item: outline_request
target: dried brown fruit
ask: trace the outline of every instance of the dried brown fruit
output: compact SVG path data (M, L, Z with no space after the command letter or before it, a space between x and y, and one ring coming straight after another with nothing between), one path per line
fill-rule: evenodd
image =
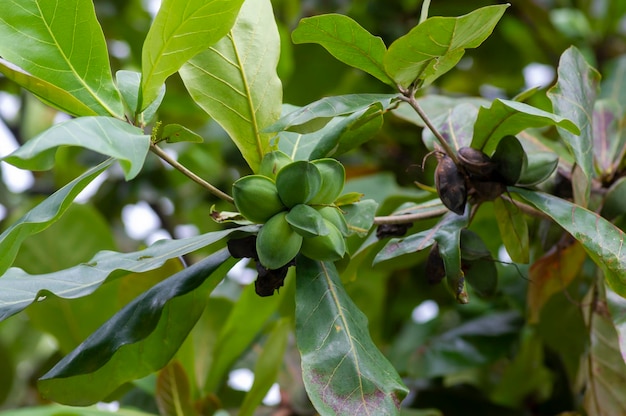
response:
M444 205L453 212L462 216L465 210L465 205L467 201L467 189L464 175L460 172L454 162L446 155L442 155L439 160L438 165L435 171L435 185L440 198Z
M497 165L483 152L477 149L466 147L461 147L458 151L458 156L459 164L465 169L467 173L476 178L481 179L490 178Z

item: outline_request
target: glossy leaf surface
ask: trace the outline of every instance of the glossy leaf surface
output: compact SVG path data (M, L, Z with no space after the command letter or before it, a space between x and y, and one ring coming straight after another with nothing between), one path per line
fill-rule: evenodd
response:
M517 188L510 188L511 191L518 194L550 217L581 243L594 262L599 265L605 273L605 278L610 287L621 296L626 297L626 253L623 249L624 239L624 233L614 225L598 215L581 207L559 198L543 193Z
M579 128L569 120L561 116L544 111L526 104L515 101L496 99L489 108L481 107L474 128L474 135L472 141L472 147L482 150L488 154L495 150L500 139L508 135L514 135L526 129L555 125L572 134L579 134Z
M426 20L398 39L391 44L384 60L385 69L394 81L404 87L408 87L412 83L417 80L424 86L430 84L437 78L454 67L464 54L465 49L478 47L491 33L497 23L500 19L508 5L498 5L481 8L461 17L433 17Z
M276 72L280 49L278 30L274 18L270 0L248 0L243 5L234 26L227 36L205 51L197 55L181 68L180 74L189 92L198 105L226 130L253 171L257 170L263 155L269 151L269 141L273 134L263 132L264 128L275 122L280 116L282 100L282 86Z
M554 113L571 120L578 126L580 133L569 130L559 129L559 133L575 156L576 162L584 174L583 194L579 194L575 191L574 200L581 205L586 205L589 197L591 180L593 176L593 130L592 126L594 106L597 94L600 77L599 73L587 63L584 57L576 47L570 47L561 56L558 68L558 83L548 91L548 96L552 102Z
M78 405L92 404L103 399L124 383L147 375L164 366L176 352L201 315L206 303L206 296L215 288L235 262L231 257L227 249L223 249L152 287L123 308L72 352L66 356L39 380L39 387L42 393L60 403Z
M46 170L54 167L56 150L61 146L77 146L86 148L118 159L123 169L127 180L134 178L141 169L147 154L150 142L150 136L143 134L142 130L127 123L113 118L96 116L98 117L85 117L74 119L55 125L29 141L14 152L7 156L3 160L23 169L38 170Z
M101 251L89 261L62 271L39 275L31 275L18 268L11 268L0 279L0 321L22 310L48 291L60 297L69 298L84 296L91 293L104 282L107 277L116 271L121 270L138 273L158 268L167 260L199 249L221 240L234 231L252 232L256 230L257 226L250 226L220 231L178 240L162 240L158 241L146 249L130 253L121 253L110 251Z
M107 49L104 36L96 17L93 2L86 0L42 1L38 0L9 0L4 3L2 19L0 21L0 36L3 40L0 45L0 56L32 75L68 92L98 115L109 115L123 120L124 113L122 102L112 80ZM62 94L58 100L57 107L66 107L68 101ZM53 92L45 100L56 104L57 97ZM80 115L91 115L74 106L72 110L81 110Z
M242 4L244 0L188 0L183 4L175 0L164 0L152 24L144 42L142 54L142 76L141 85L142 95L137 108L132 108L137 112L141 112L156 99L163 84L168 77L180 69L183 64L200 52L214 44L224 37L232 27Z
M0 297L13 296L6 291L12 292L11 285L5 280L17 270L4 274L12 263L24 239L43 230L59 218L68 208L72 202L81 191L111 165L114 160L110 159L86 172L54 193L20 218L0 234L0 269L0 286L7 284L9 285L0 292ZM0 317L5 318L4 311L6 299L0 301ZM29 303L35 299L31 298Z
M302 19L299 23L297 28L291 33L294 44L309 43L317 43L322 46L337 59L349 65L362 70L388 84L393 85L393 81L385 72L383 61L387 49L381 38L374 36L348 16L336 14L326 14Z
M301 354L304 383L312 403L321 414L355 415L394 414L399 411L400 403L408 391L392 366L373 343L367 330L367 319L348 296L340 281L339 276L333 264L328 262L317 262L300 256L297 261L296 298L296 341Z

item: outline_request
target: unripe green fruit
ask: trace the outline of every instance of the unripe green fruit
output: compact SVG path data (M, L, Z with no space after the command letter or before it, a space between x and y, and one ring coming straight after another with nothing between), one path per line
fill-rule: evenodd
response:
M280 198L274 181L262 175L250 175L237 180L233 185L233 197L235 205L238 210L244 217L253 222L258 223L264 223L276 214L286 209Z
M278 269L285 265L295 257L300 250L303 241L303 237L294 231L290 225L286 221L286 212L280 212L269 219L263 226L258 234L256 242L256 247L258 258L261 264L268 269Z
M283 152L279 151L273 151L265 154L262 160L257 173L261 175L266 176L272 179L275 179L278 172L285 166L292 163L292 159L288 155Z
M343 189L345 181L345 169L341 163L334 159L329 158L325 158L311 162L317 167L320 172L322 180L320 190L309 202L309 204L332 204L339 196Z
M296 232L305 238L309 238L321 235L327 235L329 231L326 227L322 215L317 210L308 205L302 204L298 204L289 211L286 216L286 220Z
M327 235L313 237L304 239L300 251L302 254L314 260L325 261L335 261L341 259L344 255L346 251L345 241L340 231L328 220L324 220L329 231Z
M321 184L321 176L320 172L316 166L309 161L300 160L291 163L283 167L278 173L276 177L276 186L279 195L284 205L290 208L298 204L306 204L319 192Z
M340 209L336 207L330 206L319 208L317 209L323 218L331 223L340 231L343 236L348 236L349 232L346 220L344 215Z

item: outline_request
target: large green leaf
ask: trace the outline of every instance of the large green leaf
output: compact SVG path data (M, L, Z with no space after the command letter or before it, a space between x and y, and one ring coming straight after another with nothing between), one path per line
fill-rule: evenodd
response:
M166 365L178 349L199 318L206 304L206 297L217 285L236 261L225 248L154 286L127 305L95 332L72 352L59 362L39 380L39 388L43 395L59 403L78 405L89 405L103 399L124 383L143 377Z
M123 119L124 115L123 106L118 92L113 84L105 39L96 17L93 2L89 0L44 1L38 0L5 0L3 4L2 18L0 22L0 56L35 77L66 91L92 110L88 111L73 102L68 106L69 101L65 94L58 94L49 88L44 99L59 108L67 108L73 112L81 111L75 115L108 115ZM42 89L38 86L33 92L37 95L42 94Z
M576 125L566 118L538 109L527 104L509 100L496 99L489 108L481 107L474 127L474 135L472 141L472 147L484 150L488 155L496 148L499 140L508 135L514 135L526 129L554 125L573 134L577 134L580 132Z
M142 52L142 92L137 108L132 109L140 113L157 98L162 85L168 77L180 69L182 65L195 55L211 46L224 37L232 27L244 0L189 0L182 3L176 0L164 0L146 37Z
M548 91L548 96L552 102L555 113L571 120L579 127L580 133L559 128L559 133L575 156L576 162L584 174L584 183L578 183L578 188L583 190L583 194L579 195L575 188L575 202L585 205L588 201L593 173L593 113L600 77L599 73L587 63L584 57L577 48L572 46L561 55L558 68L558 83Z
M452 148L456 150L462 147L469 147L474 133L473 128L479 111L475 103L463 102L453 107L452 107L432 120L432 123L435 128ZM427 148L433 150L439 146L437 140L432 132L429 128L424 128L422 132L423 140Z
M14 260L22 242L29 236L37 233L48 227L64 213L79 193L90 183L112 164L113 160L109 159L88 171L57 191L23 216L6 229L0 236L0 277L7 270ZM4 288L0 293L0 298L9 295ZM0 299L0 312L4 307L4 302ZM0 287L4 281L4 276L0 281Z
M280 116L282 100L282 86L276 72L280 51L279 35L269 0L247 0L242 7L234 26L229 34L212 47L196 56L181 68L180 73L185 85L193 98L208 114L226 130L252 169L256 171L261 159L269 150L269 141L272 135L261 130L275 122Z
M458 17L433 17L426 20L398 39L391 44L384 59L385 70L397 84L407 87L417 80L424 86L430 84L437 78L452 69L463 56L465 49L478 47L491 33L509 4L481 8L466 15Z
M95 111L70 93L50 82L38 77L34 76L23 69L5 60L0 58L0 72L9 79L31 92L48 104L73 116L87 116L98 115Z
M84 296L91 293L102 284L109 275L116 271L123 270L137 273L155 269L161 266L166 260L186 254L219 241L235 231L251 232L259 228L255 226L250 226L209 233L181 240L162 240L158 241L146 249L130 253L121 253L110 251L102 251L95 255L90 261L62 271L39 275L31 275L18 268L10 268L0 279L0 321L22 310L48 292L64 298L74 298ZM9 250L1 246L3 254ZM4 255L1 261L6 261Z
M546 214L581 243L594 262L600 266L605 273L605 277L610 287L622 297L626 297L626 252L623 248L624 240L624 233L614 225L597 214L572 203L551 195L519 188L508 188L513 192L517 193L537 208Z
M281 117L277 122L266 128L267 131L276 132L287 130L293 130L294 127L306 125L306 124L319 119L331 119L338 116L346 115L362 111L377 103L382 105L383 110L387 110L396 100L398 96L397 94L350 94L346 95L326 97L298 109L290 112ZM321 124L318 128L320 128L325 124Z
M375 103L371 106L346 116L339 116L334 118L321 129L311 133L303 134L287 131L279 132L279 149L286 153L294 160L312 160L337 155L356 147L368 140L379 130L383 122L381 103Z
M291 33L294 44L309 43L318 43L326 49L338 60L368 73L388 84L393 85L393 81L385 72L383 60L387 50L382 38L374 36L348 16L336 14L329 14L305 18L300 21L297 28Z
M305 387L312 402L320 414L347 415L377 415L398 413L401 401L408 392L395 370L374 344L367 329L367 319L345 292L335 266L328 262L317 262L301 256L297 259L296 300L296 342L302 358L302 368Z
M54 167L56 151L59 146L80 146L118 159L124 171L127 180L134 178L141 170L150 145L150 136L143 134L142 130L123 121L111 117L94 116L73 119L57 124L35 137L2 160L23 169L36 170L46 170Z

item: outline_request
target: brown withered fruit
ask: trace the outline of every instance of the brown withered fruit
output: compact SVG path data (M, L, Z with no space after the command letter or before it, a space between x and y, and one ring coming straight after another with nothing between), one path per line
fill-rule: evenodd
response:
M486 179L491 178L492 174L497 166L491 159L490 157L480 150L468 147L461 147L457 153L459 163L468 174L477 179Z
M444 205L453 212L459 215L464 215L465 207L467 200L467 189L465 176L460 171L452 159L444 154L440 154L439 161L435 173L435 185L439 196Z

